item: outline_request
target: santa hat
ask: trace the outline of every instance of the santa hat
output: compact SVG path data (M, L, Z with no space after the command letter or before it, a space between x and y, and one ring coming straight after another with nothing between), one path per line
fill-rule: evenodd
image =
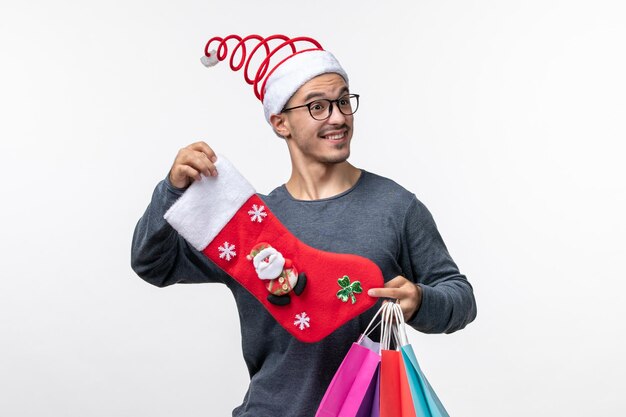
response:
M230 58L229 63L232 70L237 71L243 67L245 81L253 87L256 96L263 104L265 117L269 124L270 115L280 113L293 94L304 84L318 75L329 73L338 73L348 85L348 76L335 57L329 52L324 50L318 41L308 37L289 38L283 35L274 35L264 38L258 35L250 35L243 38L235 34L224 37L212 37L205 46L205 53L201 60L205 66L210 67L226 59L229 55L229 42L233 48L230 52Z

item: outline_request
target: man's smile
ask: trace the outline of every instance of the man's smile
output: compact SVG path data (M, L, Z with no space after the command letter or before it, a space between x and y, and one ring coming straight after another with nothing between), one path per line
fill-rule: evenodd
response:
M345 127L341 129L336 129L320 133L320 137L327 140L337 141L340 141L346 138L347 138L349 128Z

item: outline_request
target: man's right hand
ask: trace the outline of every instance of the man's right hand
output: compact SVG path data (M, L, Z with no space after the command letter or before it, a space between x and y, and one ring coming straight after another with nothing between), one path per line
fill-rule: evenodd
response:
M192 144L179 150L169 174L169 181L174 187L181 188L186 188L195 180L200 180L202 173L206 176L217 176L217 171L214 164L217 159L217 157L213 150L204 142L200 141Z

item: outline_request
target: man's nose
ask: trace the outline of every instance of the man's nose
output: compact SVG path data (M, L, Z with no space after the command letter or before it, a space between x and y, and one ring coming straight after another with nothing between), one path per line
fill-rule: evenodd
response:
M335 125L336 124L344 124L345 122L346 116L342 113L339 110L335 102L332 105L331 111L332 109L330 116L328 120L328 123Z

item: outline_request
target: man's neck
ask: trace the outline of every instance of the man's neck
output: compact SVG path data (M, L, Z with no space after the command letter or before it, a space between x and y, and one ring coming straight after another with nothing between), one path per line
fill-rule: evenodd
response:
M292 163L292 173L289 181L285 184L288 191L295 199L302 200L317 200L331 197L346 191L355 185L361 175L361 171L346 161L345 162L334 164L319 164L303 166L298 166Z

